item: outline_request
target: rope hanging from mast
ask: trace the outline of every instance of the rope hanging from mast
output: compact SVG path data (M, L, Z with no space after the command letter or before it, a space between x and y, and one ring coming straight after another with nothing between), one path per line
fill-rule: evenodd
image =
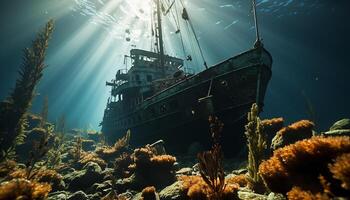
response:
M200 52L201 57L203 61L203 64L207 70L208 68L207 63L204 57L204 55L201 47L196 33L192 23L190 19L187 11L182 0L179 2L181 2L183 9L182 18L187 21L191 29L195 39Z

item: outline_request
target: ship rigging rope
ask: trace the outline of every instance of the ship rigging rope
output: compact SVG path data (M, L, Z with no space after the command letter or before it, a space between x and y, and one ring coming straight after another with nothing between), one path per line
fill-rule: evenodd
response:
M164 1L165 6L168 7L167 11L163 14L165 15L169 14L169 11L174 21L176 29L176 30L175 34L179 33L180 34L180 38L183 54L185 60L186 58L186 52L184 43L182 34L180 28L180 21L178 16L177 5L175 0L171 3L170 0L166 1ZM184 63L184 68L188 67L187 66L187 64L185 61ZM171 9L174 5L175 9Z
M153 39L155 38L153 38L154 34L154 24L153 13L153 9L151 6L150 10L151 8L151 51L153 51L153 47L154 43Z
M185 60L186 58L187 57L185 48L183 39L182 32L180 29L180 21L178 16L177 5L175 2L175 14L176 18L174 17L175 22L178 30L176 31L179 31L181 43L184 56ZM184 65L186 71L187 65L186 63L188 62L184 62L185 66Z
M192 23L189 17L183 2L183 0L180 0L181 3L184 11L186 11L187 17L187 19L185 20L187 20L189 25L196 40L197 44L198 47L203 61L205 63L203 63L206 69L208 68L206 61L204 57L203 52L201 47L197 36Z

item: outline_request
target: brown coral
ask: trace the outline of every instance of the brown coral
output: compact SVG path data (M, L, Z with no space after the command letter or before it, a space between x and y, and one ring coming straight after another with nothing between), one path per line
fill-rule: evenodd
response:
M244 174L239 174L241 175L232 176L226 179L226 182L229 184L237 184L241 187L246 187L248 185L249 181L246 175Z
M49 184L45 183L44 184L38 183L34 181L29 181L25 179L14 179L12 180L7 182L3 182L0 186L0 200L17 199L28 199L39 200L46 199L46 198L48 194L51 190L51 186Z
M292 144L274 151L274 155L268 160L262 163L259 168L259 172L263 178L266 184L271 191L285 194L294 186L298 186L305 190L309 190L312 192L319 192L323 191L322 185L319 180L320 175L324 176L327 180L331 179L328 167L328 164L339 155L350 152L350 137L332 137L328 138L322 137L315 137Z
M41 183L48 183L52 185L52 186L56 188L57 187L60 185L63 178L61 175L54 170L46 169L39 169L41 170L36 170L32 171L32 176L31 180ZM28 171L24 169L18 169L9 174L9 178L12 179L25 179L28 175L27 176Z
M287 193L288 200L330 200L330 198L325 194L318 193L316 194L311 193L313 192L307 191L303 191L301 188L297 187L293 187L292 190Z
M114 174L119 178L126 178L130 176L132 171L134 171L134 168L131 166L133 162L131 156L127 153L124 152L124 153L117 158L116 159L114 165Z
M262 120L261 123L262 126L264 130L264 132L273 133L275 133L283 128L284 124L284 120L281 116L280 118L275 118Z
M126 151L129 145L130 137L130 131L128 131L125 136L116 141L116 143L112 146L103 146L96 149L95 152L98 156L105 160L113 160L124 151Z
M12 160L6 160L0 163L0 177L4 177L6 176L17 168L17 164L16 161Z
M135 176L144 180L146 185L153 185L158 187L165 186L171 183L175 178L175 174L173 169L176 158L170 155L155 155L150 146L146 146L146 147L135 149L132 156L134 163L129 166L129 169L135 171Z
M150 186L145 188L142 190L141 200L156 200L156 190L154 186Z
M213 195L212 190L209 185L205 182L201 176L180 176L179 179L181 181L182 185L182 190L190 200L210 200L215 198ZM227 181L226 180L225 186L219 198L221 200L231 200L238 199L238 194L237 194L239 187L239 185L235 183L231 183Z
M333 175L333 179L334 178L341 181L341 187L343 187L345 189L350 190L350 153L346 153L348 154L344 154L336 158L336 160L334 164L329 165L329 168Z
M166 170L170 170L172 169L175 162L176 162L176 158L174 156L168 155L160 155L158 156L153 156L150 160L152 164L153 165Z
M182 185L182 189L189 199L193 200L200 199L207 199L208 194L210 193L210 189L209 187L204 181L201 176L180 176L179 179L181 181Z
M275 137L273 138L271 146L272 149L277 149L286 145L291 144L303 139L310 138L312 137L313 133L314 123L308 120L303 120L296 122L288 126L283 128L277 132Z

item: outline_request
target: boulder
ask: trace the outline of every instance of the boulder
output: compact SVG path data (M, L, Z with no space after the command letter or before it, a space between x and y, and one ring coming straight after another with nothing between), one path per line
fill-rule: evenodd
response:
M185 198L184 195L182 188L182 185L180 181L177 181L171 185L166 187L162 190L159 193L160 199L163 200L180 200Z
M68 190L73 191L82 190L86 189L90 187L95 183L98 183L103 181L103 176L101 168L99 165L93 162L88 162L83 168L83 170L77 171L74 172L65 176L65 182L69 183Z
M180 170L176 171L176 175L191 175L193 171L193 169L189 167L184 167L186 168L181 168Z
M258 194L251 191L238 191L238 197L242 200L267 200L267 196L265 195Z
M269 193L268 197L267 195L267 200L286 200L286 198L283 194L271 192L272 193Z

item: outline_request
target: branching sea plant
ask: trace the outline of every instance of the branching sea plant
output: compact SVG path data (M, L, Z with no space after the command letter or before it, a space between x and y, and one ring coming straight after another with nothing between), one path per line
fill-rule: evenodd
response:
M46 129L36 128L36 132L37 131L41 133L41 137L39 141L33 141L33 149L30 151L29 158L26 164L27 179L29 180L35 176L35 172L36 164L45 157L50 149L49 144L48 144L53 128L49 129Z
M47 121L49 109L48 106L48 96L45 96L44 101L43 99L43 104L41 114L40 112L41 118L41 122L40 126L41 128L45 128Z
M232 193L234 190L227 192L226 187L224 170L222 165L222 161L223 157L220 144L219 142L224 125L217 117L211 116L209 118L210 130L211 136L213 140L213 145L211 150L203 152L198 154L200 175L208 187L210 191L206 194L206 198L210 200L221 200L226 198L224 197L228 195L232 197L230 198L235 198L235 194ZM189 190L189 196L196 194L200 195L205 194L205 192Z
M257 104L254 103L251 108L251 110L248 114L248 123L245 127L245 134L247 139L248 153L248 172L249 176L248 177L251 187L258 192L262 192L264 189L264 185L261 177L258 172L260 163L262 162L264 157L264 153L267 147L266 137L263 131L263 126L261 125L261 121L258 115L259 110Z
M79 135L77 138L76 136L76 141L74 143L73 147L71 151L72 157L73 155L73 159L76 163L77 162L81 159L82 151L83 151L82 148L82 139Z
M51 19L46 25L43 30L38 33L36 38L32 43L32 47L24 49L23 61L19 73L19 77L16 82L15 88L7 99L0 104L0 149L2 153L0 156L1 160L5 158L18 143L22 142L25 136L25 131L26 121L25 116L31 104L32 100L35 95L35 89L40 80L43 75L43 71L46 66L44 65L45 56L51 34L53 31L54 24Z

